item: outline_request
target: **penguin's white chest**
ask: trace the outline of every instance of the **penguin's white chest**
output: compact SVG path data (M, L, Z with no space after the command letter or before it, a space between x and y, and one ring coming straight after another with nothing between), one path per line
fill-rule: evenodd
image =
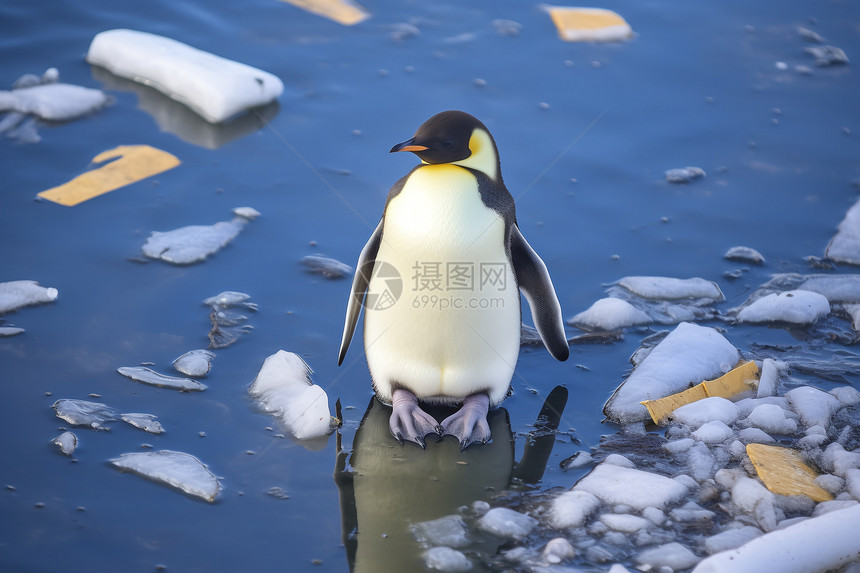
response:
M505 246L505 222L501 215L482 203L475 177L465 169L450 165L429 165L414 171L398 196L390 201L385 214L382 239L368 293L377 304L366 306L364 339L368 362L377 392L383 399L389 399L394 387L404 386L425 401L456 402L475 392L487 392L493 405L506 395L519 352L520 332L520 296ZM393 269L400 278L402 290L395 302L383 293L391 293Z

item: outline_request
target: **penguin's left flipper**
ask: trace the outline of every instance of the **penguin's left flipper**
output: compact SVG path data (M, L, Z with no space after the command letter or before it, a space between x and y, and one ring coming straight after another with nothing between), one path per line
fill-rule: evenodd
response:
M490 440L491 434L487 420L487 416L489 408L489 396L485 393L477 393L467 397L459 410L441 422L442 435L453 435L459 440L461 451L473 443L484 443Z
M351 342L371 278L377 254L381 243L383 223L381 219L374 232L361 252L356 268L348 302L343 334L338 357L338 365L341 365Z
M529 244L520 232L516 224L511 226L511 256L517 281L529 304L535 326L544 344L553 357L560 361L565 361L569 356L570 351L564 330L561 309L546 266L542 260Z

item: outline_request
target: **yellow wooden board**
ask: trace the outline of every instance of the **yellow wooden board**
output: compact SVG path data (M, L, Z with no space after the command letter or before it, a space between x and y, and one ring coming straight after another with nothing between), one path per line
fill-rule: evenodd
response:
M746 451L759 477L767 488L774 493L785 495L805 495L817 502L832 500L832 494L815 484L814 480L819 474L805 463L800 452L788 448L754 443L746 445Z
M178 166L181 162L170 153L145 145L135 145L131 146L120 146L101 153L93 159L93 163L103 163L111 159L115 160L82 174L61 185L39 193L39 197L67 206L73 206L90 199Z
M743 392L756 388L760 372L754 361L749 361L738 366L723 376L711 381L705 381L679 393L653 400L642 401L655 424L662 424L674 410L684 405L709 397L716 396L726 398L731 398Z
M370 15L363 7L350 0L281 0L310 12L330 19L344 25L354 25L368 18Z
M560 38L566 41L613 41L626 39L632 36L632 30L627 22L618 14L610 10L595 8L587 8L552 6L547 9L558 31Z

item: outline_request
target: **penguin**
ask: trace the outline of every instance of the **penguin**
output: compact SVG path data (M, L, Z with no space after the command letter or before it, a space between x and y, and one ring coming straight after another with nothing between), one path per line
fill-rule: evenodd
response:
M342 365L363 306L365 354L377 398L393 406L388 426L396 439L414 442L423 448L428 434L453 435L463 448L490 440L487 412L507 397L520 350L521 290L529 304L536 329L549 353L560 362L569 358L569 348L564 331L561 310L547 267L523 236L517 224L513 197L504 184L497 147L488 129L478 119L463 111L445 111L431 117L418 128L413 137L392 147L390 153L413 152L421 162L390 188L380 221L359 256L348 300L338 363ZM440 423L421 407L436 404L460 407Z

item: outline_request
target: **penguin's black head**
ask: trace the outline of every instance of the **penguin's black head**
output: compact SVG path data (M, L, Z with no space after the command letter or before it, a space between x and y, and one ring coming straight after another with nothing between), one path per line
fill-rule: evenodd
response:
M499 177L499 161L495 143L484 124L470 114L460 111L446 111L435 115L422 124L411 139L395 145L389 152L410 151L416 154L424 163L431 164L454 163L482 171L495 180Z

